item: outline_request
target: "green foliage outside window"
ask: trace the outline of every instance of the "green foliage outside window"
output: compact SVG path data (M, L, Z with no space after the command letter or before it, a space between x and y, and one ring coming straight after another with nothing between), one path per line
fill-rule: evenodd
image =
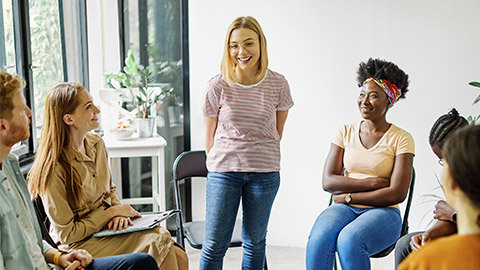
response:
M15 66L15 47L13 32L13 22L12 9L12 5L11 1L2 2L3 6L3 19L5 40L5 44L6 64L5 70L10 73L16 73Z
M58 1L46 0L29 0L30 10L30 14L31 51L33 63L34 89L35 113L35 117L37 128L42 125L45 100L45 96L49 89L58 83L64 81L63 70L62 52L59 16Z

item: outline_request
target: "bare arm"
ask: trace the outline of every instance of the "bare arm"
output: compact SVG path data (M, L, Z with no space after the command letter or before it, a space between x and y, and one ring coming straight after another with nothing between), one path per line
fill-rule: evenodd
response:
M68 270L69 269L84 269L91 263L93 259L92 255L85 250L81 249L76 249L78 250L73 250L67 253L62 253L58 259L58 266ZM45 262L53 264L55 255L60 251L53 248L48 250L44 254Z
M452 208L444 201L440 199L435 206L434 214L435 214L434 218L438 221L424 233L412 236L410 243L412 250L415 250L422 246L427 242L438 238L450 235L457 233L457 224L452 221L452 215L456 210Z
M280 137L280 139L282 138L284 126L288 115L288 110L284 111L277 111L276 114L276 125L277 131Z
M452 218L452 216L455 211L447 202L443 200L440 200L436 203L434 213L434 218L439 220L448 221L453 221Z
M412 250L416 250L420 247L424 245L425 243L438 238L450 235L457 233L457 227L455 223L447 221L439 220L432 227L425 232L421 234L419 234L412 236L410 243Z
M389 186L371 191L351 193L351 203L380 207L396 204L401 202L406 198L411 180L413 167L413 154L408 153L404 154L401 154L395 157L395 162ZM343 203L346 194L339 194L333 196L333 201Z
M438 220L431 228L426 231L428 233L429 237L431 240L450 235L457 233L457 228L456 223L440 220Z
M214 142L214 138L217 126L218 118L216 117L210 117L204 116L205 134L205 147L207 155L213 146Z
M344 149L332 143L329 153L325 162L322 181L324 190L331 192L333 194L339 194L357 192L368 191L386 187L389 185L389 179L381 178L358 179L347 177L342 175L343 163Z

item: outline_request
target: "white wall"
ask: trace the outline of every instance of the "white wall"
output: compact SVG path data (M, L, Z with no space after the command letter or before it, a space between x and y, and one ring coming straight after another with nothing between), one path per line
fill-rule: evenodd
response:
M291 110L286 124L282 146L282 183L273 208L269 229L268 244L274 245L305 246L309 231L316 217L327 205L329 194L323 191L321 185L321 176L324 160L329 148L331 135L342 123L357 122L360 118L356 105L358 90L355 79L358 63L372 57L383 58L395 62L410 75L410 92L388 113L388 120L410 132L415 137L416 147L415 168L417 172L417 182L410 222L411 230L424 229L431 217L432 202L419 205L423 194L431 193L436 184L434 172L440 170L437 161L429 147L427 138L430 127L440 115L455 107L464 115L478 113L478 107L470 106L479 91L467 85L469 81L480 80L480 36L477 31L480 27L480 2L476 0L423 0L388 1L384 0L357 1L351 0L328 1L246 0L241 1L221 0L189 1L191 111L192 149L203 149L203 128L200 110L206 81L219 72L224 40L228 25L238 16L251 15L259 21L267 37L270 63L270 68L285 75L290 84L295 105ZM200 219L203 215L204 201L202 193L194 198L194 216ZM421 222L422 217L428 212L426 218Z
M89 70L90 90L95 102L99 103L98 90L106 87L106 81L104 77L105 73L117 72L120 71L120 51L119 42L118 19L118 12L117 1L107 0L87 0L87 29Z

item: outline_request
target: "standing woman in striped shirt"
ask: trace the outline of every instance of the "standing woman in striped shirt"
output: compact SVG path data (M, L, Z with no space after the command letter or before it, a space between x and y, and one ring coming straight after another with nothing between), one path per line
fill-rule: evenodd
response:
M201 254L200 269L222 269L223 259L230 242L240 202L243 210L242 230L243 254L242 269L262 269L265 259L266 233L272 205L280 184L280 141L289 109L293 106L289 85L283 75L268 69L268 62L266 40L259 23L253 17L239 17L232 22L227 33L221 67L221 73L211 79L207 84L204 104L202 109L206 131L205 142L206 146L208 175L207 180L205 237Z

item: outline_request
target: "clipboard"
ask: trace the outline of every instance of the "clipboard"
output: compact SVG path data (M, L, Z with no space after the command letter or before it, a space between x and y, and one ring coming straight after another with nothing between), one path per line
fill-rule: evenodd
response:
M92 237L102 237L122 234L129 233L137 231L146 230L153 228L163 221L181 211L177 209L172 210L164 211L151 213L147 214L142 214L141 218L131 219L134 225L130 226L126 229L114 232L113 229L106 228L92 235Z

